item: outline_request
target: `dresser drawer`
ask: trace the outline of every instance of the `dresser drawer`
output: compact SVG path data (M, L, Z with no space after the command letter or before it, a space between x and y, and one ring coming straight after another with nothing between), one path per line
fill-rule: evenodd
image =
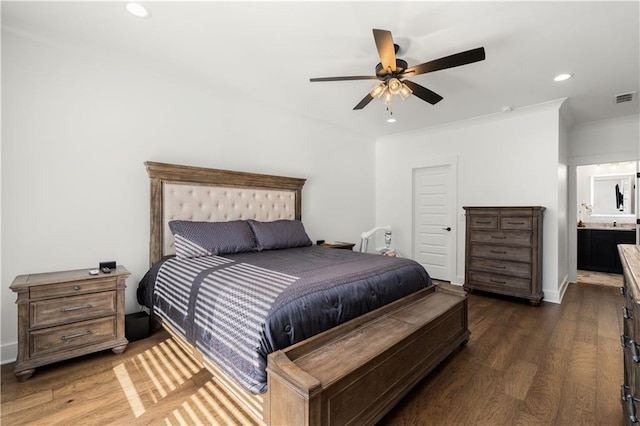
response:
M30 357L34 358L61 351L116 339L117 333L116 328L117 324L115 316L107 317L75 323L67 325L38 330L30 332Z
M112 290L116 290L117 280L113 277L106 277L104 278L75 281L61 283L30 287L29 292L29 297L32 299L36 299L57 297L88 293L100 291Z
M30 327L31 329L68 323L89 318L115 314L117 310L116 299L116 290L111 291L52 299L48 299L31 302L30 313Z
M470 227L480 229L498 229L498 216L481 215L479 216L471 216L468 218Z
M486 244L472 244L470 251L470 255L473 257L481 257L491 259L506 260L524 262L530 262L531 256L531 248L525 247L512 247L498 246Z
M530 279L532 275L531 264L527 263L515 262L477 258L472 257L470 265L471 270L492 273L496 273L502 275L513 276Z
M505 216L500 217L500 229L505 230L532 230L532 225L533 221L532 217L521 217L513 216L515 217Z
M524 231L504 231L506 232L498 231L473 231L468 237L471 242L488 243L532 247L532 233Z
M469 283L465 284L471 287L477 287L481 289L485 289L502 293L508 292L508 290L525 291L530 291L531 285L531 280L527 279L501 275L493 273L488 273L472 271L469 274L470 278Z

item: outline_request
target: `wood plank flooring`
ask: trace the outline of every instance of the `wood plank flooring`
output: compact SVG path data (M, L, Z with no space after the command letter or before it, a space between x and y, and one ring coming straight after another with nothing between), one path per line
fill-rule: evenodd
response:
M616 425L623 423L618 391L622 380L622 350L620 346L622 300L617 288L583 283L570 285L562 305L543 302L538 308L514 299L478 293L469 296L470 342L449 358L395 407L379 424L386 425ZM256 423L229 399L208 372L195 365L163 330L146 339L131 343L123 354L117 355L107 351L37 369L33 377L25 382L17 382L13 375L13 363L1 367L1 425L46 424L116 425L249 424Z

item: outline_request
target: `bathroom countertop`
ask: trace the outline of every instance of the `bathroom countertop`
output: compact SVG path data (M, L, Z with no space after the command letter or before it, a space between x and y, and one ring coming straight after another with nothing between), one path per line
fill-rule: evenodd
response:
M578 227L578 229L586 229L603 230L626 231L635 231L636 224L630 223L618 224L614 228L613 224L603 223L585 223L585 227Z

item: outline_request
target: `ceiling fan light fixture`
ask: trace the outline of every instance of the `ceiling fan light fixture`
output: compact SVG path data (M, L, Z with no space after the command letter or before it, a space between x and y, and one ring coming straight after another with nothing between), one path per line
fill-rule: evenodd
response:
M399 94L402 88L403 84L396 78L391 78L387 83L388 89L390 93L394 95Z
M393 94L388 90L386 90L384 94L384 104L388 106L390 106L393 100Z
M403 100L409 97L414 92L404 83L402 83L401 88L399 92L399 95Z
M386 88L385 84L381 82L382 83L379 83L371 89L370 94L374 99L380 98L383 94L385 92Z

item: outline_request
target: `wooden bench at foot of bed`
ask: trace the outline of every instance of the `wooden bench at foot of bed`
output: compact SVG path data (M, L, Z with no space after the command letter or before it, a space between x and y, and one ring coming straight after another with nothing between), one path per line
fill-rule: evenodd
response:
M283 425L324 425L373 424L381 418L414 386L459 346L469 339L467 324L467 300L463 292L436 287L426 289L290 347L270 354L268 358L268 392L265 396L263 418L266 424Z

